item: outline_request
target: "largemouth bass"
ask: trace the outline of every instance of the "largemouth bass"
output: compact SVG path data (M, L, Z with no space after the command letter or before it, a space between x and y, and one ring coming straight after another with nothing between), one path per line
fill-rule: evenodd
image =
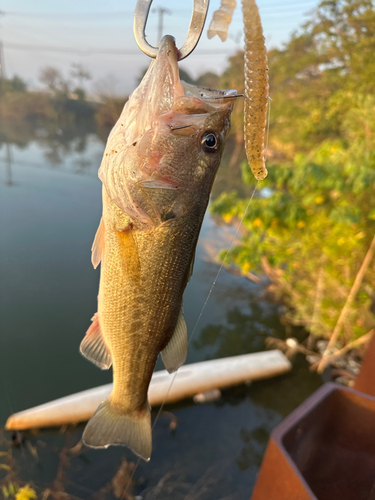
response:
M147 399L147 391L159 352L169 373L177 370L185 361L187 349L187 330L182 311L183 292L191 275L197 241L215 175L217 171L230 125L230 115L237 92L233 90L214 90L192 86L180 81L178 69L178 53L173 37L165 36L160 43L158 54L138 87L129 98L119 119L109 136L99 174L103 187L103 214L91 251L94 268L102 261L97 313L81 344L81 353L101 368L113 367L113 390L108 399L102 403L88 423L83 435L84 444L94 447L107 447L111 445L126 445L147 461L150 457L152 446L150 410Z

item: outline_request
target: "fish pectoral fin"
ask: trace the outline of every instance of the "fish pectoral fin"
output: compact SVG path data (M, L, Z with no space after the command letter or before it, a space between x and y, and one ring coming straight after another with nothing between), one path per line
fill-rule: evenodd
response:
M91 260L94 268L96 269L102 259L104 250L105 234L105 228L103 219L102 217L97 231L94 240L92 247L92 253Z
M99 322L98 313L96 313L92 319L92 323L87 331L85 336L80 345L80 352L83 356L102 369L109 369L112 364L111 354L104 341Z
M175 372L185 361L187 354L187 328L183 313L182 307L181 309L175 330L171 339L167 345L161 353L161 356L166 369L170 373Z
M111 445L123 445L128 447L139 456L147 461L150 459L152 448L151 417L150 411L147 403L143 411L131 412L123 412L111 403L110 399L106 399L100 405L89 421L84 431L82 439L84 444L90 447L97 448L106 448Z

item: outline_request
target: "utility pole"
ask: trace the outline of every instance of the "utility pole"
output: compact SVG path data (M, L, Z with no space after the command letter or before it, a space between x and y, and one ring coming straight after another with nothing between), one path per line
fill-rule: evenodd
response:
M157 12L159 14L158 23L158 38L157 43L159 43L162 37L163 33L163 19L165 14L171 14L171 11L168 9L162 7L158 7L154 9L153 12Z
M1 82L4 78L5 80L5 66L4 55L3 44L0 36L0 80ZM4 12L0 11L0 16L5 14Z
M10 143L7 141L5 145L6 153L6 180L5 184L8 186L13 186L12 171L12 152ZM3 44L0 36L0 128L2 124L2 117L1 98L3 91L3 81L6 77L5 72L5 66ZM0 11L0 16L5 14L4 12Z
M3 44L0 38L0 80L6 79L5 78L5 66L4 55Z
M6 147L6 178L5 185L8 186L12 186L13 184L12 171L12 163L13 157L12 153L11 144L7 141L5 145Z

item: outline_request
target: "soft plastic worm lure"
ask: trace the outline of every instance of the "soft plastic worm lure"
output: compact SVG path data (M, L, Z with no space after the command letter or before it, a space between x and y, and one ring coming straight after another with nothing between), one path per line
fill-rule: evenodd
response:
M232 19L232 16L236 6L236 0L221 0L220 8L213 13L213 17L208 30L207 35L209 39L213 38L217 34L223 42L226 41L228 34L228 29Z
M267 53L264 41L263 32L259 12L254 0L242 0L242 6L244 22L245 46L245 52L244 57L245 63L244 67L245 87L245 108L244 119L245 141L246 153L250 167L254 175L257 180L263 180L268 174L265 164L265 133L267 117L268 97L269 88L268 77Z

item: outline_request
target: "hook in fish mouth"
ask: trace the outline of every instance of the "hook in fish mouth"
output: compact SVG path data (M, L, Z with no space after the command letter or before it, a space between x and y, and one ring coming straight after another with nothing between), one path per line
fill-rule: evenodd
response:
M209 101L212 100L231 99L238 98L236 97L241 97L245 98L245 95L243 94L232 94L234 95L229 95L217 97L204 97L201 99ZM193 125L183 125L177 126L169 125L171 131L186 129L186 128L193 127Z
M246 98L244 94L232 94L234 95L229 95L217 97L203 97L202 99L207 101L214 100L228 99L232 99L240 97ZM183 125L177 126L169 125L171 131L180 130L188 128L194 126L192 125Z
M204 98L202 99L208 100L212 100L227 99L231 99L241 97L245 98L245 94L235 94L233 95L229 95L217 97L212 97Z

